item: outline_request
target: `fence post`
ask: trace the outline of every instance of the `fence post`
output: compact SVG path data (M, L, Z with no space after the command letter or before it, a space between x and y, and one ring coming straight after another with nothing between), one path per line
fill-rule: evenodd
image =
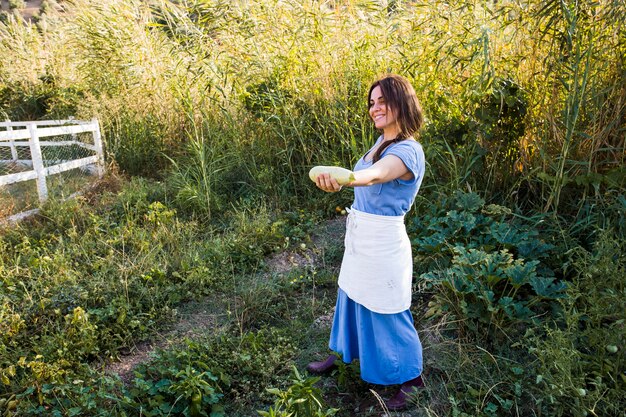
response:
M10 145L11 155L14 162L17 162L18 158L17 148L16 147L12 138L9 142ZM7 131L11 131L13 129L12 128L9 123L10 123L10 119L4 119L7 123Z
M36 179L39 197L39 202L44 202L47 198L47 193L46 176L37 129L36 123L30 123L28 127L30 135L30 141L29 143L31 152L31 156L33 164L33 168L37 175Z
M77 141L77 134L75 133L71 133L72 141ZM74 116L68 116L68 120L72 121L70 123L71 125L74 120Z
M93 129L94 127L93 134L94 144L98 161L96 165L96 171L99 177L102 178L104 174L104 158L103 147L99 125L97 118L92 118Z

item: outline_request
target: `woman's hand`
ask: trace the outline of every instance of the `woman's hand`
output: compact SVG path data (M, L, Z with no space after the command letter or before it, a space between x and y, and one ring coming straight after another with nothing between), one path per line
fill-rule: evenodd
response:
M342 186L338 184L338 182L334 179L328 173L325 173L318 175L315 182L317 187L327 192L337 192L341 190Z

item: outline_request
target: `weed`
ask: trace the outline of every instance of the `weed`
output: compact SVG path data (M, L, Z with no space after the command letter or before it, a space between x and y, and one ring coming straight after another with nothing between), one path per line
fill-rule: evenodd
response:
M617 415L626 407L622 394L626 383L623 378L624 360L624 337L625 305L623 276L626 268L623 243L617 240L611 231L605 231L599 237L590 251L580 248L570 253L571 265L577 273L568 292L569 297L560 301L562 306L561 313L554 321L547 322L543 328L534 329L527 340L530 351L538 358L537 385L546 393L541 405L550 415Z
M303 378L295 366L292 369L291 385L284 391L274 388L269 388L266 390L277 397L273 406L269 408L269 411L259 411L259 415L266 417L287 417L291 416L312 417L321 417L334 416L338 410L326 407L322 398L322 390L314 386L319 381L320 377L313 377Z

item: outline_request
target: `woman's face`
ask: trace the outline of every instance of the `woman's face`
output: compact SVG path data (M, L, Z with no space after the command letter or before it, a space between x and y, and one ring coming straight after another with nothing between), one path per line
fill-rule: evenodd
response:
M382 93L380 86L376 86L371 93L369 103L369 113L377 129L385 131L397 130L396 115L392 109L388 107Z

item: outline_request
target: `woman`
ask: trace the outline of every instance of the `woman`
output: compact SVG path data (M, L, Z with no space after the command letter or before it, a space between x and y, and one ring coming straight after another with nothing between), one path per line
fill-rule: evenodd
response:
M400 389L386 404L391 411L406 408L408 395L414 388L422 386L422 348L410 313L412 274L412 259L410 242L404 224L404 216L411 206L424 176L425 160L421 145L414 139L423 123L422 110L413 88L405 78L393 74L377 80L369 89L369 113L376 127L382 134L371 149L358 161L354 169L354 181L347 185L354 187L354 201L347 220L344 256L339 277L339 290L329 344L331 350L338 353L346 363L359 358L362 379L370 383L382 385L401 385ZM312 373L324 373L336 367L337 355L331 354L323 361L310 363L307 368ZM328 173L317 176L316 186L327 192L338 192L342 188Z

